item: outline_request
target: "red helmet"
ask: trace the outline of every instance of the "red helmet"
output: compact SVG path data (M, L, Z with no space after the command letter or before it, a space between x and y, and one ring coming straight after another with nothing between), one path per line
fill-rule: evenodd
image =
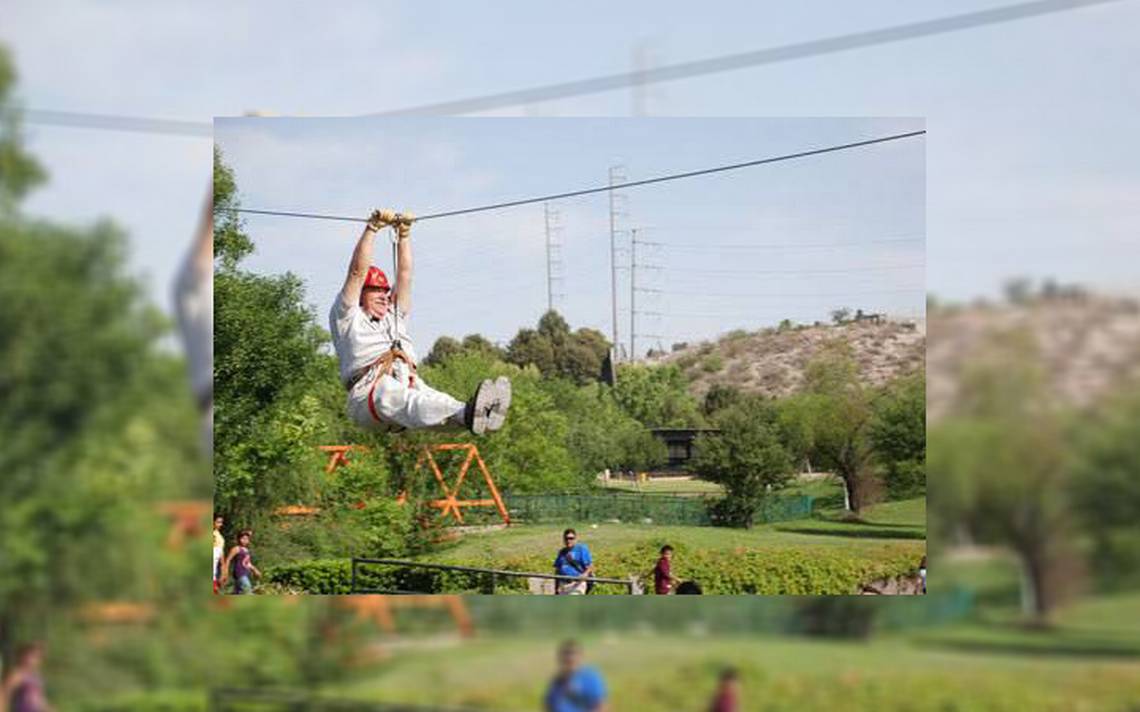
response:
M364 288L373 287L377 287L386 290L390 290L390 285L386 275L383 270L375 266L371 266L368 270L364 284Z

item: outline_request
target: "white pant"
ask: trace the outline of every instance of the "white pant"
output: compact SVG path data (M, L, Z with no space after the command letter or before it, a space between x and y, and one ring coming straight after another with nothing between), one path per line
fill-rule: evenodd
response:
M213 577L216 581L219 577L219 564L222 560L223 550L217 547L213 547Z
M429 386L416 375L413 388L407 388L407 374L400 367L404 364L397 364L396 374L401 380L386 375L381 377L372 391L372 373L368 374L357 383L348 396L347 411L350 418L359 425L368 429L383 429L392 425L410 429L430 428L446 424L463 425L465 404L451 396ZM370 391L376 412L384 422L377 422L369 408L368 402Z

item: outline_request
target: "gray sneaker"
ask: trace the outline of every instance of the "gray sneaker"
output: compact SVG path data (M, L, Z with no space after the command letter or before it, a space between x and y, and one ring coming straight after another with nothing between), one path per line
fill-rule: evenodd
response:
M491 432L499 430L504 424L511 402L512 394L511 383L508 378L500 376L493 383L496 393L496 397L491 406L487 421L487 430Z
M468 401L465 416L465 421L467 426L473 434L482 435L487 431L489 422L489 415L497 398L498 392L493 382L489 379L485 379L479 386L474 396Z

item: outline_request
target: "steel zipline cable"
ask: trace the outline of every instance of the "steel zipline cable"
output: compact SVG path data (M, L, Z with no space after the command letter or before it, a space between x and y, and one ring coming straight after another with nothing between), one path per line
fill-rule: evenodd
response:
M1114 3L1120 0L1034 0L1027 2L892 26L667 65L648 69L617 73L447 101L442 101L371 113L364 116L433 116L467 114L598 93L633 87L694 78L928 37L1075 10L1090 6ZM40 109L29 109L23 113L28 122L45 125L142 133L182 135L206 138L213 136L215 126L210 122Z
M606 192L731 171L768 164L847 150L925 135L925 129L802 151L743 162L666 175L635 181L614 184L472 207L426 214L415 217L416 222L450 217ZM247 214L348 222L366 223L368 218L303 212L242 208L230 208L220 207L216 210Z

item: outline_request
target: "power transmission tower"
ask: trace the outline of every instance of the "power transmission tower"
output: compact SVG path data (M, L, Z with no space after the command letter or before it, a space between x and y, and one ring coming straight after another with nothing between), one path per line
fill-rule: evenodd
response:
M662 243L642 240L638 239L638 229L631 229L630 277L630 359L635 361L637 357L636 344L636 337L641 336L660 339L661 335L642 333L637 332L637 315L659 317L663 314L659 311L639 311L636 307L636 297L639 292L655 295L661 294L663 290L638 286L637 279L638 269L654 271L661 271L661 265L638 261L638 245L651 248L650 249L663 247Z
M563 283L561 251L562 245L560 239L562 229L558 211L551 209L549 203L544 203L544 220L546 244L547 279L548 311L553 310L556 300L564 299L564 294L555 291L554 285Z
M618 324L618 290L617 286L618 256L619 249L617 243L619 229L617 224L618 218L627 216L624 194L620 194L612 188L623 183L627 180L623 166L617 165L609 167L609 185L612 189L608 191L609 199L609 219L611 250L611 290L612 312L612 333L615 358L620 346Z

